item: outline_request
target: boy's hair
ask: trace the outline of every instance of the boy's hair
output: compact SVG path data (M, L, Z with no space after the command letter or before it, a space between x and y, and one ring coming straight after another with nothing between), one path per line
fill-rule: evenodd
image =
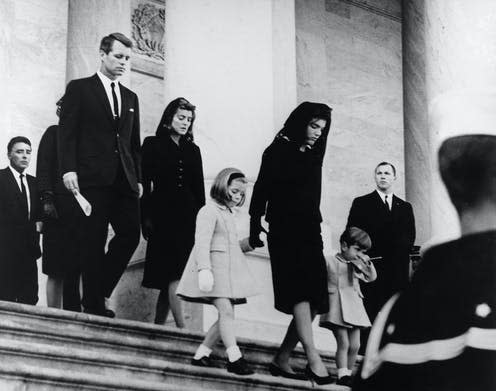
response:
M366 232L356 227L347 227L340 237L340 243L346 243L348 246L357 245L363 250L367 250L371 248L372 244L370 237Z
M15 136L17 137L13 137L8 143L7 148L8 155L12 150L13 146L17 143L24 143L30 146L31 148L31 143L29 139L23 136Z
M484 200L491 200L496 201L496 136L486 135L468 135L453 137L444 141L439 150L438 154L440 174L445 185L452 202L459 213L475 206L480 202Z
M234 180L238 180L243 183L247 183L245 176L241 171L235 168L225 168L219 172L214 181L211 188L210 193L211 198L220 204L225 205L231 200L228 191L228 187ZM242 200L235 206L242 206L245 201L245 195L243 195Z

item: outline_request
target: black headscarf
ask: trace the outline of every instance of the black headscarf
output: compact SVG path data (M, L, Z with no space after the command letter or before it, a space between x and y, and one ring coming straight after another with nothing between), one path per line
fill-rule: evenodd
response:
M275 138L275 141L282 138L287 139L295 144L298 148L305 143L306 135L306 129L311 120L316 118L325 120L326 124L321 135L312 148L312 153L316 154L321 162L325 153L327 139L331 123L331 114L332 110L327 104L311 102L303 102L293 110L285 122L283 127L278 133Z

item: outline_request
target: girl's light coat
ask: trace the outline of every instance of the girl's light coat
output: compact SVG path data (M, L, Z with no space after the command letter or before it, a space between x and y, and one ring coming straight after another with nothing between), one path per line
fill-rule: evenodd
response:
M247 239L239 241L236 232L234 216L230 209L215 202L211 201L201 208L197 216L195 239L195 243L179 284L177 291L178 295L188 300L203 302L209 302L211 298L218 297L230 298L235 302L243 302L246 297L258 294L257 285L248 266L246 258L243 253L253 250L249 245ZM202 269L211 269L214 276L214 286L212 291L207 293L200 290L198 284L198 272Z

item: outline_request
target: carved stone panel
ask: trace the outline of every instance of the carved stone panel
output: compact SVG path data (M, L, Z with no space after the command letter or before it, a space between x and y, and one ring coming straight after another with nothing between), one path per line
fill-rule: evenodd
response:
M134 55L132 65L132 70L151 75L156 77L163 78L165 59L165 47L164 43L165 21L165 0L134 0L131 12L131 18L133 49Z

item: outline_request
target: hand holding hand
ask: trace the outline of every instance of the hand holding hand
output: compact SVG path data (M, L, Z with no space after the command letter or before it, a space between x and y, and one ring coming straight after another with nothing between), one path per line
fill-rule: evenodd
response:
M264 242L260 239L260 233L263 232L266 234L268 234L267 230L262 226L261 222L261 218L257 218L253 217L250 220L250 228L249 243L252 248L262 247L264 246Z
M212 271L209 269L201 269L198 273L198 277L199 289L203 292L207 293L212 291L213 290L214 282L214 277Z

